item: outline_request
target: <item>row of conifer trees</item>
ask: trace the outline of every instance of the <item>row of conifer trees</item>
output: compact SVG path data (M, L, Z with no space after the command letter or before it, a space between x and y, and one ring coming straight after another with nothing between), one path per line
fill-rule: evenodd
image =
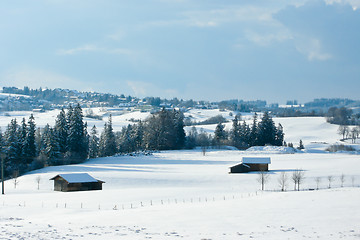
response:
M231 145L243 150L251 146L268 144L275 145L282 145L284 135L281 125L276 128L270 115L265 112L259 124L255 113L252 126L248 125L243 121L242 125L237 116L235 117L231 131L225 131L223 124L218 124L213 136L203 131L199 132L193 127L186 136L184 129L184 116L182 112L175 110L168 110L164 109L152 115L145 121L123 127L121 131L114 132L111 114L100 134L94 124L89 133L87 124L84 120L81 106L79 104L74 107L70 105L66 110L62 109L56 118L54 126L46 125L42 128L36 128L35 120L32 114L28 120L24 118L19 124L16 119L11 120L4 133L0 135L1 156L5 163L5 173L8 177L15 172L21 174L27 171L53 165L71 164L80 163L89 158L112 156L117 153L128 153L146 150L173 150L187 148L193 148L197 146L207 147L212 146Z
M268 112L265 112L262 117L260 122L258 122L258 116L255 112L253 119L252 125L247 124L245 120L241 122L240 118L236 115L232 122L232 128L228 131L225 130L225 125L222 123L217 124L213 135L208 134L207 132L201 129L199 131L194 127L191 128L187 137L187 147L192 148L198 146L206 147L213 146L211 147L228 146L233 146L239 149L246 149L253 146L264 146L266 145L281 146L285 144L284 139L284 134L282 125L280 123L277 128L271 116Z
M46 166L81 163L88 158L111 156L117 153L131 152L145 150L172 150L184 148L185 140L185 134L183 120L183 115L179 110L168 111L164 109L153 115L144 122L140 122L136 124L125 127L119 132L114 132L112 125L112 117L110 116L99 136L98 131L94 125L88 134L86 121L84 122L81 106L79 104L74 107L70 105L66 111L63 108L57 116L53 127L48 124L41 128L36 128L35 119L31 114L27 122L24 117L20 124L14 119L9 123L4 133L0 135L1 157L3 158L5 167L5 175L9 176L14 173L21 174L27 171L40 168Z

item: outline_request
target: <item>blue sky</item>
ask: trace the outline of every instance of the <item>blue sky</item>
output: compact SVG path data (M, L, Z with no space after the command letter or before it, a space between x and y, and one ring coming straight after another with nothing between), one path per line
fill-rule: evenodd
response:
M323 97L334 97L359 99L360 79L360 0L282 0L208 1L172 0L123 1L117 0L34 0L3 1L0 10L0 86L64 88L138 96L158 96L166 98L178 97L183 99L210 100L239 99L250 100L259 99L281 103L293 99L304 102Z

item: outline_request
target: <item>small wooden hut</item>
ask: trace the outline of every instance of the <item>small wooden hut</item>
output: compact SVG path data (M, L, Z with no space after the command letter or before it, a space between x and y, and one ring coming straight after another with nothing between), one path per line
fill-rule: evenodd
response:
M268 166L271 162L271 159L268 157L243 157L242 159L242 163L236 165L232 167L230 167L230 172L228 173L245 173L253 171L268 171Z
M102 190L102 184L106 182L104 182L96 179L86 173L71 173L67 174L59 174L49 180L54 180L54 191L61 191L65 192L74 191L81 191L98 190Z

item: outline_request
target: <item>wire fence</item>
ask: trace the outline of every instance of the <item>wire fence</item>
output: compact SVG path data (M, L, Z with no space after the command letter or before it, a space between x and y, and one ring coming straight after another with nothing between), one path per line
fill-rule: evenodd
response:
M157 206L189 204L204 204L213 202L226 201L230 201L253 197L266 193L262 191L257 191L255 192L239 194L227 195L212 197L203 197L181 198L171 198L156 200L136 201L124 203L101 203L97 204L85 202L64 201L54 202L55 201L49 202L43 201L38 203L22 201L16 202L7 202L3 201L1 205L3 207L15 207L47 209L73 209L96 210L126 210L137 209L147 207Z
M43 201L39 202L29 201L7 202L4 200L0 203L0 207L19 207L26 208L49 209L73 209L96 210L115 210L115 211L136 209L155 206L159 206L187 204L204 204L213 202L226 201L231 201L249 198L273 192L292 192L317 191L331 189L349 188L350 187L359 188L360 185L351 185L353 186L334 187L304 188L300 188L300 190L288 189L282 191L279 189L267 189L260 191L238 194L227 195L208 197L171 198L152 200L137 201L121 203L111 203L107 202L103 203L86 202L62 201Z

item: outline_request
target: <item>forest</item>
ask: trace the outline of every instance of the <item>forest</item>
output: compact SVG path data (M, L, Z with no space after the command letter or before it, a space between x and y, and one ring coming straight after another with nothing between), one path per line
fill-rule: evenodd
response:
M199 132L194 125L186 135L184 128L184 114L178 110L169 110L163 109L151 115L144 121L140 121L122 128L122 131L113 131L111 114L100 133L95 126L89 126L90 132L86 122L84 122L82 107L78 104L75 106L70 105L67 109L62 109L56 117L54 126L47 125L42 128L37 128L32 114L27 121L24 117L20 123L16 119L12 119L4 133L0 133L1 158L4 163L5 177L15 177L29 171L49 166L80 163L90 158L104 157L119 154L148 151L167 150L190 149L197 147L206 148L218 148L225 145L243 149L255 146L273 145L280 146L284 144L284 135L282 125L276 127L270 114L266 112L262 115L261 121L257 120L259 115L255 114L251 125L240 121L236 115L233 121L231 130L226 131L224 123L218 123L213 135L206 133L201 128Z

